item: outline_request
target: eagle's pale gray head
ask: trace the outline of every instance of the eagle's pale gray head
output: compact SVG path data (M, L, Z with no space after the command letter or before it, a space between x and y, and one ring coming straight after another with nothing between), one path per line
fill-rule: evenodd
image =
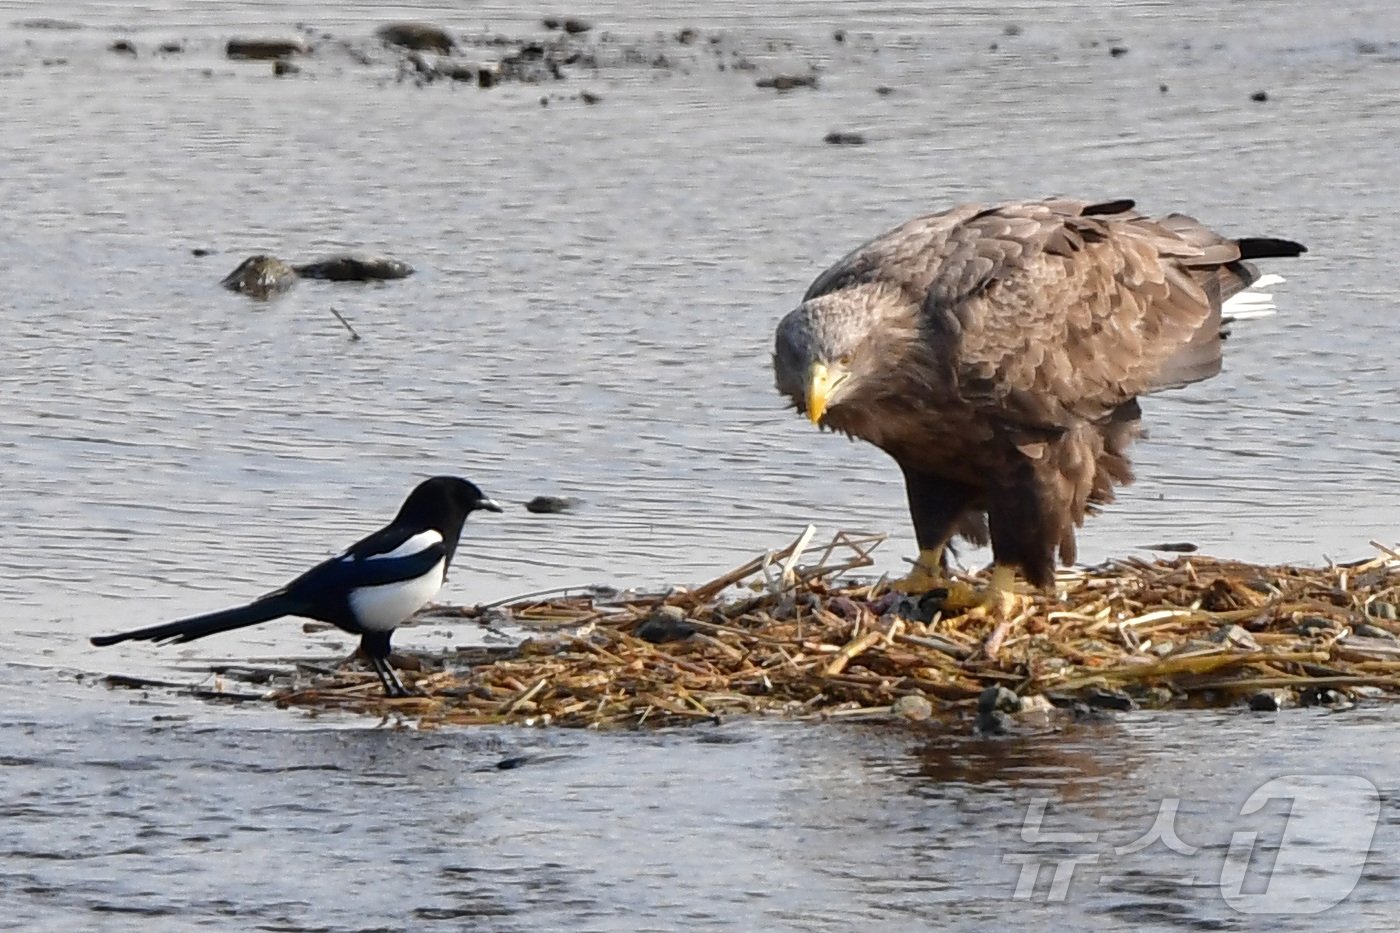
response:
M790 398L799 412L803 413L815 424L820 423L826 411L862 397L862 390L872 388L886 377L892 366L905 356L910 342L918 338L918 327L913 314L883 286L861 285L809 299L785 316L776 330L774 358L775 382L778 391Z

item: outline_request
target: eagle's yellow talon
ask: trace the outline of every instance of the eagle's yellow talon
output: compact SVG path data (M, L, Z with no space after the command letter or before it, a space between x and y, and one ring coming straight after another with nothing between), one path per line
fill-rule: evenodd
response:
M921 595L947 585L942 572L942 548L926 548L921 551L909 574L904 577L891 582L892 588L909 595Z
M946 611L958 612L973 611L985 605L987 596L972 586L962 581L952 581L947 584L948 593L942 604L942 608Z

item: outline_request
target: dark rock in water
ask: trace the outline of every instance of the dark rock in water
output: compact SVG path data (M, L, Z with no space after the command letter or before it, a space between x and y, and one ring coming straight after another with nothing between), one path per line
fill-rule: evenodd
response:
M1278 695L1272 692L1264 691L1252 696L1249 700L1249 707L1252 711L1261 712L1276 712L1282 707Z
M862 134L852 132L832 131L827 134L824 138L824 142L828 144L835 145L857 146L865 144L866 140Z
M686 27L677 32L675 36L676 42L681 45L692 45L698 36L698 32L694 28Z
M384 25L376 31L376 36L386 43L413 50L450 54L455 47L455 40L442 28L430 24L417 22L397 22Z
M121 39L115 41L109 45L108 50L114 53L136 56L137 50L134 44L129 40Z
M602 97L595 93L586 90L580 93L580 98L585 104L592 105L596 104L602 101Z
M838 29L833 32L832 39L837 43L844 43L846 40L846 32L842 29Z
M168 41L159 45L157 51L163 54L176 54L183 53L184 49L183 43L179 41Z
M978 731L985 734L997 735L1006 733L1009 720L1007 714L1020 712L1020 698L1012 691L1002 686L988 686L979 697L976 727Z
M1262 90L1251 94L1250 99L1255 102L1267 102L1269 98L1267 92Z
M584 20L574 17L562 18L550 16L542 19L540 24L549 30L562 30L569 34L579 34L587 32L593 28L591 24Z
M279 77L293 75L300 73L301 67L288 60L279 58L273 61L273 71L274 75Z
M1019 24L1009 23L1003 27L1002 34L1007 37L1015 37L1021 35L1023 29Z
M1111 57L1117 58L1126 55L1129 51L1128 47L1120 46L1114 46L1109 49Z
M525 504L526 511L537 514L553 514L565 512L570 510L579 504L579 500L570 497L548 496L542 495L534 498Z
M192 255L196 257L205 257L214 254L216 251L210 248L202 247L195 247L191 249Z
M878 95L883 96L888 96L894 93L894 88L886 85L879 85L875 90Z
M295 273L305 278L339 281L367 281L405 278L415 270L406 263L386 257L359 256L347 254L331 257L305 264L293 266Z
M303 40L299 38L285 39L256 39L237 38L228 40L226 47L226 56L231 59L259 60L283 58L306 53L307 49Z
M760 88L769 88L784 91L800 88L814 88L818 85L816 75L779 75L769 78L764 78L756 80L756 86Z
M695 634L697 628L688 622L685 611L676 606L663 605L655 608L650 615L635 631L635 636L651 643L660 643L683 640Z
M1092 707L1122 711L1128 711L1136 709L1136 702L1123 691L1104 688L1091 688L1084 696L1084 701Z
M1345 696L1330 687L1315 685L1311 685L1301 688L1298 695L1298 704L1305 707L1338 705L1347 702Z
M1187 542L1165 542L1156 544L1140 546L1142 549L1160 551L1175 553L1193 553L1198 550L1198 546L1193 543Z
M286 291L296 283L297 275L293 269L275 257L266 255L256 255L245 260L220 283L225 288L260 299L266 299Z

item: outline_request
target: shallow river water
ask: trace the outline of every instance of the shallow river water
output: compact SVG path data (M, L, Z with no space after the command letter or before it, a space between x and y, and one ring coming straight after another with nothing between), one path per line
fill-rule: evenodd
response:
M141 4L0 0L0 701L0 924L25 929L181 929L200 921L264 929L890 929L1046 927L1257 929L1266 906L1274 929L1391 929L1396 900L1394 711L1144 714L996 742L907 729L769 724L612 736L488 729L421 734L103 690L87 676L116 671L190 681L196 660L342 652L349 641L282 623L178 649L90 649L91 633L220 607L266 590L386 520L415 480L437 472L460 472L510 504L547 492L584 500L573 514L474 517L444 598L463 604L566 584L650 585L705 580L815 525L890 533L876 570L895 570L914 548L897 474L879 452L816 431L781 408L769 372L772 327L820 270L856 243L916 213L963 201L1040 196L1133 197L1151 211L1185 210L1232 232L1298 238L1312 252L1278 266L1280 315L1237 327L1219 378L1144 402L1151 437L1135 449L1139 481L1080 538L1090 562L1169 540L1252 561L1358 558L1400 535L1400 390L1393 244L1400 240L1400 8L1384 0L1234 4L1186 2L712 4L583 2L567 9L644 52L544 85L414 87L367 38L382 21L418 17L466 34L544 35L536 12L508 4L229 3L162 0ZM249 253L303 260L346 249L388 253L419 271L383 287L307 282L263 305L216 284ZM320 52L289 78L221 54L231 35L295 35L298 24L364 45L373 61ZM1276 889L1259 867L1231 894L1231 836L1253 830L1277 845ZM1284 839L1283 793L1253 816L1240 809L1268 781L1302 774L1294 814L1333 813ZM1173 805L1184 854L1160 843L1118 855ZM472 635L432 625L404 630L397 643L429 650ZM780 95L754 79L815 68L821 85ZM1046 859L1035 889L1017 894L1026 860ZM864 134L863 147L824 145L832 129ZM693 47L667 38L685 26L700 30ZM364 337L351 343L333 307Z

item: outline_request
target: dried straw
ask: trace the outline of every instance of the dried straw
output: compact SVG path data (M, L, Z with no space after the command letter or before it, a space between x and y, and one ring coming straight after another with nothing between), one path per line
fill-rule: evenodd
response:
M826 545L811 547L811 528L786 548L762 555L694 589L608 599L579 595L525 598L500 606L434 611L491 625L507 622L535 633L516 647L461 649L419 665L435 669L404 678L421 696L388 701L371 673L310 671L300 684L273 690L267 698L286 706L397 715L427 727L444 724L527 724L601 728L708 721L735 715L878 716L890 714L902 696L922 696L939 712L969 712L987 687L1008 687L1023 696L1044 695L1056 706L1083 700L1117 706L1223 705L1267 691L1286 703L1375 691L1400 692L1400 553L1373 542L1379 553L1369 560L1318 569L1247 564L1192 555L1152 562L1132 559L1059 575L1054 593L1021 592L1013 616L941 611L939 592L917 601L891 590L884 580L851 580L848 572L867 566L884 536L839 533ZM985 586L984 574L967 574L959 579Z

